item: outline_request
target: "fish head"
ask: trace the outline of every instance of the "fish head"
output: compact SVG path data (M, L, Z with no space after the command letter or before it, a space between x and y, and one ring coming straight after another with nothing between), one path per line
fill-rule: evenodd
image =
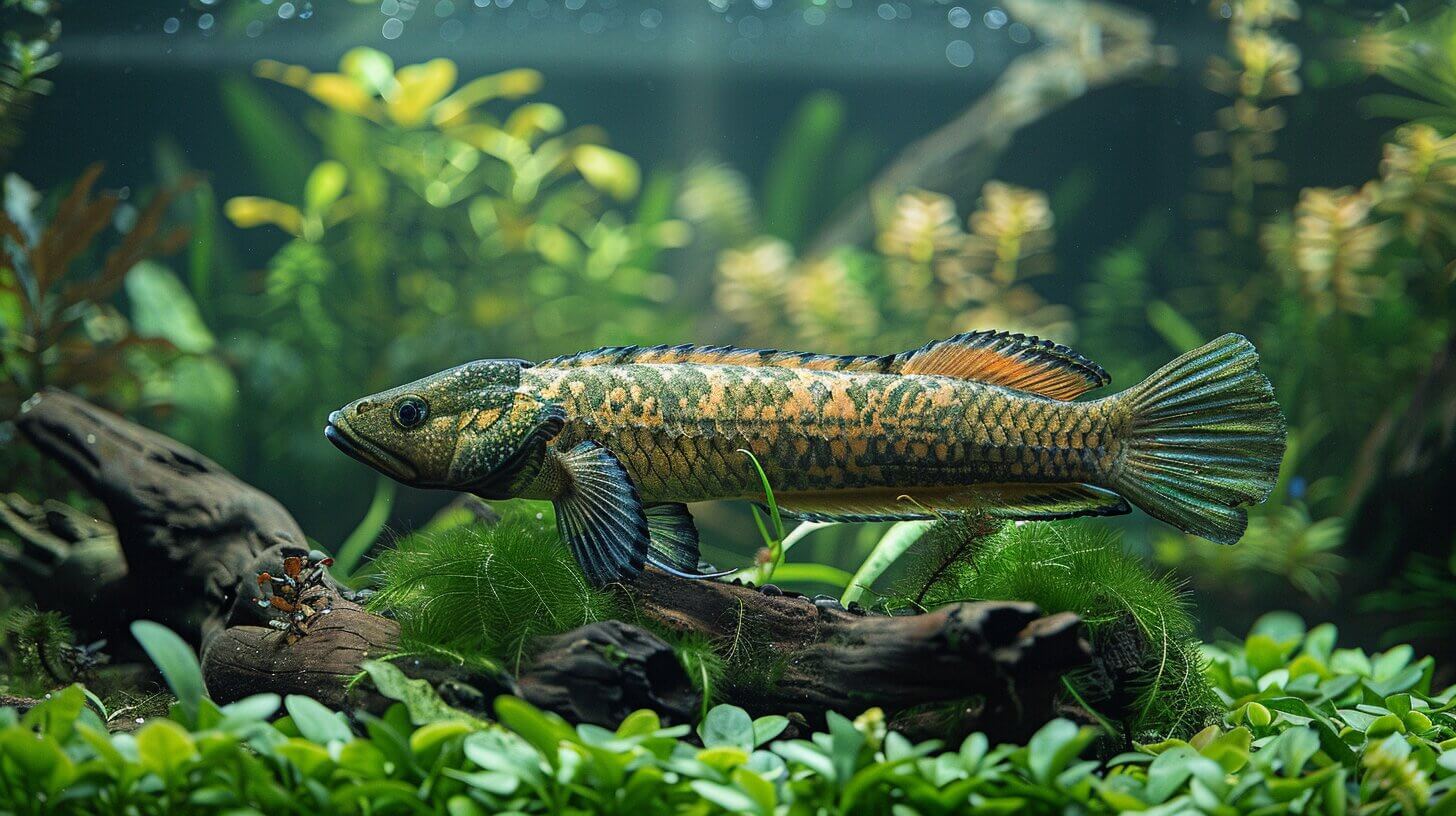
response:
M346 454L409 486L479 492L496 489L520 472L530 454L562 428L561 408L543 403L520 389L522 369L528 365L520 360L482 360L466 364L354 401L329 415L324 436Z

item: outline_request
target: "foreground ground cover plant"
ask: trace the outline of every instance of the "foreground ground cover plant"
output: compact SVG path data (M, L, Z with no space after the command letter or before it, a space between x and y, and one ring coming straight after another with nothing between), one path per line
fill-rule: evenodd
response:
M712 708L698 725L664 727L655 712L639 710L613 731L588 725L574 727L511 696L496 700L494 723L466 717L385 662L368 664L369 681L398 703L382 717L337 713L306 697L263 694L221 707L208 700L195 659L181 640L155 624L138 623L135 634L165 674L177 700L168 717L146 721L133 731L109 733L104 703L77 685L58 691L24 714L0 708L0 813L34 814L483 813L866 813L927 814L972 812L1445 813L1456 807L1456 721L1452 689L1431 693L1432 663L1403 646L1375 655L1336 647L1334 627L1307 629L1294 615L1275 614L1263 618L1244 641L1208 646L1207 673L1223 704L1221 720L1191 738L1120 749L1117 740L1098 728L1056 719L1023 744L993 746L979 733L953 744L911 741L886 729L878 710L829 718L827 731L795 739L785 716L752 717L731 705Z

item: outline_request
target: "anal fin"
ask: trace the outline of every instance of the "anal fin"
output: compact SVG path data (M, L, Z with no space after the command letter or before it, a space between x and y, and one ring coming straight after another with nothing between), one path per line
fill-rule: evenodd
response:
M648 520L629 474L613 454L595 441L583 441L565 453L557 453L558 461L566 477L567 486L554 501L559 532L591 584L599 586L632 578L641 573L648 558L649 536Z
M1129 504L1116 493L1084 483L984 483L958 486L896 489L857 489L774 494L782 513L807 521L854 522L915 520L982 512L994 518L1021 520L1045 520L1083 516L1121 515L1130 511Z

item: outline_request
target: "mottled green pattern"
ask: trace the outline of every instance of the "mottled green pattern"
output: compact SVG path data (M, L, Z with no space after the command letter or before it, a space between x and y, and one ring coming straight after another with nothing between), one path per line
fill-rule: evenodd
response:
M936 376L868 374L783 368L679 363L671 365L619 365L523 370L521 389L565 408L566 425L553 446L563 450L586 438L602 443L622 459L644 500L692 501L759 496L762 490L742 448L755 453L777 491L956 486L982 482L1097 482L1114 453L1111 411L1105 403L1067 403L960 379Z

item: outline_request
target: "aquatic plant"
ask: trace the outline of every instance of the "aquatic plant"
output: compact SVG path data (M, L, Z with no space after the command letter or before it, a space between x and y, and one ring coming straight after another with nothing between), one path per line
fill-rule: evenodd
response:
M475 357L550 355L563 347L659 340L677 325L663 310L680 295L674 281L657 271L657 254L686 241L687 227L669 216L675 183L664 175L645 179L634 161L607 147L599 127L568 128L566 114L551 104L524 100L543 85L540 73L523 68L459 81L455 63L441 59L398 67L382 52L359 47L344 54L337 71L320 73L265 60L254 68L258 77L299 90L321 105L308 118L314 139L299 137L299 155L320 151L323 159L265 195L234 197L223 211L236 226L277 229L287 239L256 276L257 284L234 292L235 313L226 316L242 371L242 398L276 419L251 430L258 463L311 451L319 471L342 470L348 464L311 445L321 407ZM253 122L267 105L252 86L229 86L241 133L266 143L253 150L263 156L287 130L258 131ZM261 469L252 475L266 484L275 475Z
M40 207L40 197L14 175L6 181L5 211L0 214L0 233L6 246L0 269L0 350L3 354L4 379L0 381L0 416L12 416L23 398L48 385L77 390L112 406L136 402L140 383L136 370L128 363L128 353L140 347L175 348L167 339L140 336L111 301L135 266L148 257L170 254L184 245L188 234L183 228L168 228L163 220L177 189L160 189L141 210L128 209L117 239L102 259L93 256L99 249L94 246L120 211L121 199L113 192L92 193L103 167L96 163L83 172L46 221ZM77 277L74 270L82 264L95 265L95 273Z
M1087 813L1215 811L1222 813L1445 813L1456 800L1450 754L1456 721L1450 709L1453 691L1432 689L1430 658L1417 660L1407 646L1374 655L1337 647L1334 626L1305 627L1294 615L1274 614L1261 619L1245 639L1208 646L1208 677L1217 689L1222 720L1187 738L1141 744L1115 756L1087 759L1099 747L1099 730L1057 719L1020 744L993 745L983 734L971 734L958 745L913 741L884 727L883 714L874 708L854 718L830 713L826 731L786 739L787 717L758 717L726 704L708 710L689 741L690 725L665 727L655 712L638 710L614 729L571 724L513 697L496 700L492 724L452 710L437 696L399 682L399 670L381 661L368 664L381 695L400 702L382 716L362 715L360 727L307 697L259 695L221 706L209 699L197 661L173 634L158 626L137 626L137 636L156 660L179 704L147 720L135 733L108 733L104 723L112 712L78 685L59 690L25 714L0 708L0 808L43 802L58 815L90 813L95 800L121 803L141 816L198 806L263 809L358 810L388 815L433 810L462 814L499 812L674 813L689 810L769 814L807 812L952 814L970 810L1050 814L1074 810Z
M987 326L1069 339L1074 333L1068 309L1047 303L1025 280L1050 271L1053 219L1044 194L992 180L983 189L980 207L967 218L969 230L962 229L950 198L919 190L900 195L881 226L874 253L843 247L824 257L796 258L791 244L770 236L751 235L718 255L714 299L725 315L744 326L755 343L779 347L850 348L857 344L916 343L930 337ZM694 191L694 176L689 175L685 195ZM723 201L738 201L738 196L724 194ZM716 176L716 184L732 184Z
M928 610L951 602L1013 599L1033 602L1048 613L1072 611L1085 620L1096 657L1093 671L1070 678L1070 691L1101 715L1122 723L1128 734L1137 739L1187 736L1206 726L1211 713L1211 694L1204 679L1188 597L1176 580L1151 572L1138 558L1123 551L1116 536L1103 528L1077 523L1019 523L999 527L972 517L940 522L926 534L921 551L886 603Z
M25 15L8 19L0 40L0 112L0 160L5 160L23 136L23 123L36 97L49 92L52 83L43 76L59 64L60 56L52 50L60 31L58 16L60 0L2 0L0 10L9 15Z
M618 603L610 593L590 587L557 535L554 520L531 509L512 508L502 520L488 527L471 523L418 532L403 539L380 555L374 566L382 580L369 608L391 614L401 622L401 650L444 650L467 657L494 659L513 669L527 655L532 638L559 633L619 614Z

